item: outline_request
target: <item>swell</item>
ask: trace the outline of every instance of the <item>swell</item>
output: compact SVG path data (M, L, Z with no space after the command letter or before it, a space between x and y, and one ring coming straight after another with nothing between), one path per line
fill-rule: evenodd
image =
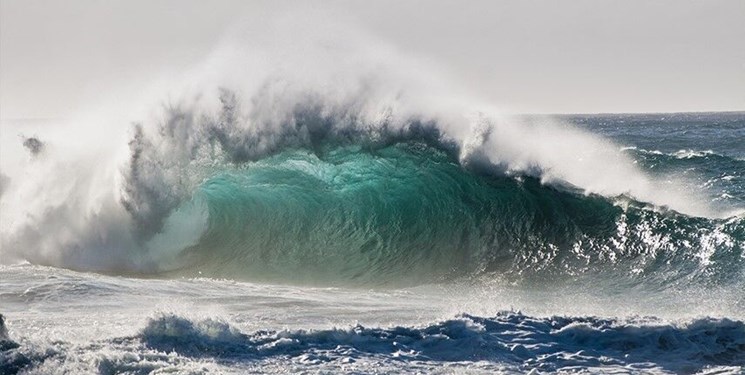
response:
M740 174L745 167L745 160L729 155L722 153L721 154L711 150L703 150L683 149L673 152L664 152L657 150L650 150L634 147L624 147L622 150L629 153L650 169L659 166L665 167L666 166L674 167L679 166L695 166L699 165L719 168L723 170L730 170Z
M668 285L695 281L720 284L736 280L742 272L745 243L745 222L742 218L718 219L696 218L634 200L624 195L609 198L585 193L567 185L548 186L532 176L497 174L490 168L475 163L464 169L452 149L424 140L360 146L336 141L319 144L312 150L301 148L289 149L263 159L218 170L202 182L192 200L205 204L208 221L198 242L178 255L178 273L240 279L329 284L412 284L494 274L520 281L556 280L589 273L606 274Z
M730 208L737 207L741 210L745 209L745 160L726 153L720 153L710 150L702 150L683 149L673 152L664 152L657 150L649 150L633 147L624 147L623 151L633 156L636 162L651 173L662 176L679 175L688 175L699 188L716 192L711 201L727 204L721 206Z

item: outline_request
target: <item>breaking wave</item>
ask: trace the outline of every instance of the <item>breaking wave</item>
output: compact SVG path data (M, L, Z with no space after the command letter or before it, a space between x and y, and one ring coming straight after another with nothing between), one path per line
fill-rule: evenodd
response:
M638 278L654 272L666 279L723 280L743 271L744 221L736 206L714 204L684 177L651 175L610 141L552 118L505 116L455 87L436 80L429 66L404 59L384 47L347 51L366 44L355 44L303 60L300 69L287 56L245 59L244 48L219 49L207 62L203 72L188 72L190 86L169 88L173 101L152 110L124 128L90 120L70 125L75 137L62 125L58 135L40 133L24 138L25 152L32 153L0 173L1 262L25 262L77 269L137 275L190 275L293 282L388 284L400 282L408 284L494 274L541 279L612 270Z
M462 314L452 319L421 326L380 328L360 326L318 330L294 330L244 332L220 320L191 320L175 315L164 315L151 319L138 335L95 342L70 350L64 342L51 343L49 347L12 344L0 347L0 370L9 374L24 372L58 373L94 368L103 373L167 371L177 366L183 372L192 360L208 360L191 366L195 372L205 371L211 361L224 364L242 364L244 371L266 371L277 366L285 371L314 369L324 371L369 371L371 363L376 370L393 370L405 365L408 370L440 371L444 365L451 371L461 364L473 370L525 373L531 371L558 373L579 369L631 373L699 373L703 371L737 374L745 364L745 326L742 322L725 319L706 318L676 323L665 322L654 319L605 319L593 317L533 317L511 312L504 312L488 318Z
M217 110L167 108L165 120L152 127L136 124L128 143L129 156L121 171L118 194L104 198L92 212L90 200L67 200L49 207L3 237L4 247L35 263L129 273L199 275L280 282L391 284L401 282L408 284L495 273L522 278L541 278L614 270L637 277L655 273L670 279L724 280L742 271L745 224L741 216L720 217L682 192L641 172L616 148L608 148L608 142L564 125L549 123L519 123L479 115L462 125L470 129L465 138L444 120L383 111L372 112L364 102L327 102L324 97L302 96L299 102L279 103L290 111L261 121L265 107L243 112L238 94L221 89ZM78 184L68 192L74 196L87 186ZM61 229L60 220L72 221Z

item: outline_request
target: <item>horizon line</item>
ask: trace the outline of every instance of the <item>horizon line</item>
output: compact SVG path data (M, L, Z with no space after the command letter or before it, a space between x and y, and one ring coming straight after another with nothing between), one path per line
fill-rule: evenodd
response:
M713 114L717 113L726 114L734 114L741 113L745 114L745 109L739 109L735 110L704 110L682 111L652 111L630 112L557 112L504 112L508 115L529 116L591 116L614 115L628 115L683 114ZM59 117L22 117L4 118L0 117L0 122L11 121L63 121L70 120L73 118Z

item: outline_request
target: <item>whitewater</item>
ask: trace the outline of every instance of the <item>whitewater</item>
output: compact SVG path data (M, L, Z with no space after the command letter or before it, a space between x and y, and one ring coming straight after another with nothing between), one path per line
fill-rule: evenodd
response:
M0 140L0 374L97 373L633 373L741 374L745 366L745 112L708 113L584 115L509 115L448 78L448 72L354 31L297 37L294 21L265 32L229 37L201 64L182 72L169 72L132 102L95 103L70 120L4 120Z

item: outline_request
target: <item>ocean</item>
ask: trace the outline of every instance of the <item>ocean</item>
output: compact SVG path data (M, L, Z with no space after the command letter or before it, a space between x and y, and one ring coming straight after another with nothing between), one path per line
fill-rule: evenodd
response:
M597 374L745 374L745 112L707 113L495 116L478 112L467 116L429 115L357 101L325 99L307 95L241 104L241 97L222 89L212 105L163 106L157 120L128 123L121 135L104 126L76 127L61 121L5 121L0 136L0 314L0 374L404 373Z

